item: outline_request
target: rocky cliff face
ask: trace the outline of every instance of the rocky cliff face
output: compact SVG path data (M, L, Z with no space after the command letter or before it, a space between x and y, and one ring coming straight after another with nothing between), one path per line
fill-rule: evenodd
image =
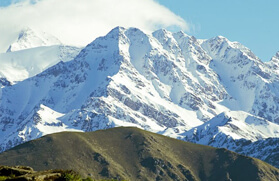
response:
M182 32L172 33L165 30L159 30L149 35L136 28L126 29L118 26L105 36L96 39L86 47L71 61L58 63L37 75L14 85L2 88L2 95L0 99L0 127L1 147L2 151L21 143L47 134L66 130L89 131L119 126L136 126L148 130L181 139L221 147L226 147L236 151L240 140L255 142L271 137L278 137L277 129L279 104L278 87L278 71L276 67L276 55L269 64L261 62L250 50L239 43L230 41L223 37L217 37L207 40L199 40Z

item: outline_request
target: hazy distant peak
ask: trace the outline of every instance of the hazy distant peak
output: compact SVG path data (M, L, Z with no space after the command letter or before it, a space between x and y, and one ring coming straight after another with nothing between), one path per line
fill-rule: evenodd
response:
M10 45L7 51L8 52L12 52L27 49L44 46L58 45L63 44L55 37L45 32L37 31L34 30L28 27L26 27L19 32L17 40Z

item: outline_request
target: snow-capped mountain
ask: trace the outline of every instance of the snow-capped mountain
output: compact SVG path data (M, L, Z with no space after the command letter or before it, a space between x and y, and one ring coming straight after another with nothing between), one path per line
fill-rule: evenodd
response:
M195 112L186 109L170 101L172 95L171 84L174 84L174 89L179 89L181 95L174 93L173 97L177 99L183 96L183 86L179 87L178 81L184 81L186 72L175 65L174 60L170 60L161 45L155 38L146 35L138 29L130 29L116 28L110 32L107 36L99 38L90 44L72 61L64 63L62 62L48 69L35 77L28 79L13 86L2 89L1 105L1 109L2 133L1 138L4 138L4 149L13 146L9 143L18 143L23 140L17 133L25 129L26 140L42 135L44 132L35 124L33 124L35 117L37 120L39 107L47 107L58 114L65 114L57 119L57 122L61 122L62 126L88 131L110 127L124 125L132 125L155 131L161 131L169 127L181 127L186 130L202 123ZM154 59L162 60L163 65L157 64L152 65ZM171 85L161 84L159 78L155 73L160 74L160 78ZM41 134L33 133L36 129L40 130ZM172 67L165 70L165 65L169 65ZM144 52L137 52L139 46ZM49 125L44 123L43 116L39 116L42 120L44 125ZM155 89L162 89L160 93ZM150 78L146 78L145 75L150 75ZM164 97L164 91L168 91ZM150 52L147 56L145 51ZM168 71L173 71L169 75ZM177 76L178 72L181 76ZM13 102L17 102L16 106Z
M226 148L233 151L246 155L252 156L268 162L277 167L279 167L278 159L270 159L273 158L278 157L279 151L278 147L279 145L278 139L279 135L279 125L275 123L272 123L262 118L254 116L250 114L240 111L231 111L222 113L211 120L207 122L200 126L193 128L184 134L181 138L186 141L221 148Z
M219 37L205 41L201 46L208 52L212 59L210 66L219 76L220 82L224 87L230 96L220 102L223 105L232 110L241 110L269 120L273 122L279 122L279 116L275 113L279 111L277 90L278 84L278 75L266 64L262 62L248 49L238 43L230 42L225 38Z
M34 76L39 73L56 64L61 61L69 61L74 59L81 49L76 47L67 46L61 45L54 45L52 46L46 46L34 48L27 49L13 52L5 53L0 53L0 77L5 78L11 83L13 84L17 82L28 78Z
M268 121L262 118L254 116L245 112L239 111L232 111L227 112L223 112L209 121L200 126L194 128L189 131L185 134L185 139L190 141L194 141L200 144L211 145L217 147L225 147L231 149L235 149L231 143L224 142L224 139L229 138L233 140L246 139L252 141L262 140L263 139L273 137L279 137L279 125Z
M236 42L231 42L227 39L220 36L207 40L199 40L182 32L172 33L165 30L159 30L149 35L136 28L125 29L121 27L117 27L103 37L98 38L87 46L71 61L58 63L35 76L11 86L7 86L1 89L0 104L0 142L2 151L29 140L37 138L45 134L67 130L90 131L118 126L136 126L147 130L190 141L220 147L225 147L249 155L253 155L248 151L244 152L238 151L248 143L261 145L266 138L274 139L279 136L279 117L277 113L279 108L278 81L278 68L270 63L263 63L247 48ZM276 57L270 62L276 62Z
M1 87L16 83L16 82L24 80L37 74L56 64L61 61L69 61L74 59L77 55L80 52L81 48L77 47L62 45L60 41L55 37L44 32L36 31L29 28L25 28L19 33L17 41L11 44L9 50L5 53L0 53L0 71Z
M61 45L62 43L55 37L45 32L37 31L39 30L34 31L33 29L29 28L23 28L25 29L21 30L16 41L14 42L8 47L7 52L12 52L27 49L38 47L56 45Z

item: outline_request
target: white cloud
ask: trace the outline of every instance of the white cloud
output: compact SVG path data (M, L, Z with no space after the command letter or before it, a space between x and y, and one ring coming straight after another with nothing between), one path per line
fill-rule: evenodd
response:
M137 27L148 32L161 28L166 28L172 26L176 26L184 30L188 31L189 28L187 23L181 18L165 7L152 0L71 0L42 0L37 3L31 5L29 0L0 9L0 22L1 26L0 31L0 40L2 43L10 41L13 32L18 30L24 27L28 27L42 30L56 36L63 42L67 44L75 44L84 45L90 42L98 36L105 35L108 31L117 26L132 27Z

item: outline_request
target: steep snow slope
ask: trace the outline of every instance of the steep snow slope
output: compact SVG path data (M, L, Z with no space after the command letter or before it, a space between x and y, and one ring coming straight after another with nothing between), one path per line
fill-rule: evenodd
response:
M65 46L59 45L51 46L33 48L14 52L4 53L0 53L0 76L7 79L9 82L13 83L24 80L37 74L56 64L61 61L68 61L74 59L81 49L76 47Z
M51 35L44 32L38 31L33 31L35 30L28 28L22 29L19 33L17 40L10 45L7 50L7 52L12 52L26 49L38 47L56 45L61 45L61 42L55 37Z
M214 103L221 100L228 96L223 86L218 83L218 75L210 69L209 64L211 59L201 47L196 39L181 32L173 34L164 30L160 30L152 34L162 45L164 49L164 54L167 55L172 62L172 67L166 64L163 64L164 60L158 60L158 64L170 71L165 71L165 78L173 74L172 71L177 69L179 70L175 75L177 76L170 82L170 77L165 83L163 78L161 81L162 83L169 84L171 88L169 94L170 100L184 108L196 111L199 119L203 121L209 120L212 116L216 115L224 108Z
M227 92L230 96L226 98L219 103L232 110L237 111L239 110L247 112L257 116L262 117L273 122L279 122L279 115L275 113L279 111L278 83L278 74L274 71L270 70L269 66L261 61L247 48L236 42L231 42L222 36L204 41L202 44L203 49L213 58L209 66L219 75L220 81L219 83L223 85Z

